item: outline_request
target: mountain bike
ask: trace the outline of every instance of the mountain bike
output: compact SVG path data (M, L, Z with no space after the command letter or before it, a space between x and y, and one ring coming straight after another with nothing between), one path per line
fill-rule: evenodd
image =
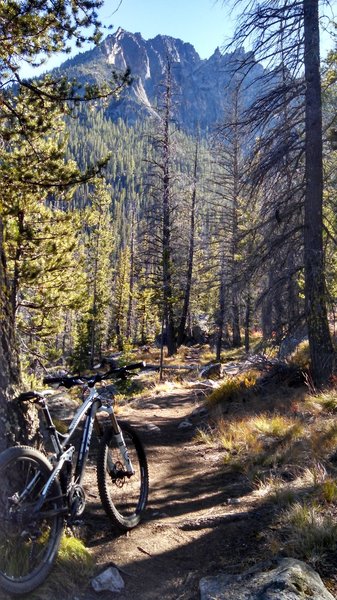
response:
M137 525L146 506L148 494L148 467L145 452L137 433L126 422L118 422L114 410L114 398L104 395L104 386L97 389L96 384L108 379L117 378L125 379L132 375L131 371L145 367L145 363L134 363L120 368L111 367L108 372L87 377L68 376L46 377L44 383L69 389L75 386L82 386L84 392L82 403L76 411L66 433L59 433L53 421L46 399L50 392L27 391L18 396L18 402L32 401L41 407L46 427L53 449L49 454L28 446L11 447L0 454L0 588L11 594L25 594L40 586L50 573L57 555L65 524L72 524L85 510L85 494L82 483L93 431L98 435L99 441L96 466L99 495L105 511L114 525L124 532L133 528ZM103 411L109 415L109 424L104 426L96 415ZM83 419L84 423L79 442L73 442L74 435Z

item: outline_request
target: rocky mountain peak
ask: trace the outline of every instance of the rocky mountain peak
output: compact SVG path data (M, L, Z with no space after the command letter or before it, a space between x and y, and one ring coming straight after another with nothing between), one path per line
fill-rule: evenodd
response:
M217 47L211 57L203 60L191 44L166 35L159 35L146 41L139 32L133 34L119 27L114 34L110 35L96 48L67 61L61 68L70 77L76 77L82 81L89 82L106 80L111 77L111 68L122 71L129 67L134 82L127 91L122 101L113 102L108 110L112 119L120 117L132 123L137 120L154 114L167 63L169 59L173 80L173 89L180 101L175 103L176 109L175 121L185 130L192 131L196 125L202 130L207 130L223 119L227 100L230 95L230 89L233 84L231 78L231 62L244 59L245 55L244 49L240 49L234 54L223 54ZM250 85L256 69L263 69L259 64L249 72Z

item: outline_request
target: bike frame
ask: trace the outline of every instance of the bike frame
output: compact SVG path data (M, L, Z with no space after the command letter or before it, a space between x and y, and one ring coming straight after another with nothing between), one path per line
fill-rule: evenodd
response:
M110 417L114 437L120 451L128 477L134 474L134 470L127 449L122 432L119 426L113 410L113 400L109 401L105 404L102 403L95 385L86 388L90 391L83 403L76 412L65 435L58 432L54 424L48 407L44 395L41 395L38 402L42 409L47 426L47 430L53 445L55 453L52 457L51 461L54 465L53 471L42 489L39 500L34 509L35 513L39 511L47 498L49 490L67 462L71 464L75 450L75 445L69 445L70 441L78 427L80 422L85 414L85 420L75 467L73 479L74 483L80 485L82 481L89 452L93 429L94 429L100 438L102 434L102 429L96 417L97 412L106 412Z

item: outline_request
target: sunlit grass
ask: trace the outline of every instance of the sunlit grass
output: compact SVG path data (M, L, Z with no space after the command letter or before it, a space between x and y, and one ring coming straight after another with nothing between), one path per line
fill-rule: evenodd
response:
M210 429L208 430L197 428L193 440L197 443L203 444L210 447L214 447L216 444L216 438L215 440L214 434Z
M41 596L41 600L49 600L50 597L54 597L63 592L64 596L64 600L67 598L72 598L75 591L82 587L88 582L94 571L94 561L89 551L80 539L70 535L63 535L60 547L58 554L55 568L52 572L45 586L46 595ZM40 600L40 597L35 598L31 600ZM65 582L67 583L65 590Z
M310 355L309 344L307 340L305 340L298 345L294 351L289 357L287 361L290 364L294 365L299 368L303 370L308 370L310 366Z
M211 406L213 406L224 403L237 400L244 395L255 393L255 388L258 372L252 370L232 377L226 378L222 384L207 397L207 403Z
M319 407L322 410L326 411L330 413L335 413L337 410L337 389L329 389L317 394L309 397L307 401L309 406L311 405L315 407Z
M247 418L235 419L228 421L222 419L218 424L216 437L219 443L225 452L224 460L227 464L232 459L237 462L238 457L245 458L247 465L262 464L272 456L275 462L277 457L275 450L272 446L274 441L292 443L301 438L304 433L303 425L297 419L279 415L270 415L264 414ZM279 449L279 461L281 454ZM283 452L287 451L285 446Z
M62 600L73 600L75 594L81 589L87 586L94 572L94 561L89 551L85 546L82 541L75 537L67 534L63 535L55 566L47 579L43 585L31 593L24 596L25 600L49 600L52 598L62 598ZM10 600L10 596L4 596L4 600Z
M279 414L273 415L262 414L262 415L257 416L253 419L252 424L253 429L258 433L275 438L284 438L288 436L294 440L299 439L303 434L303 425L296 419Z
M247 475L252 482L257 480L266 481L272 472L277 477L277 471L288 473L287 477L295 478L303 472L303 465L312 466L313 472L318 458L315 454L312 446L311 435L314 435L315 425L308 427L304 424L302 419L296 416L290 416L272 413L263 413L258 415L223 418L219 420L215 429L212 433L212 443L223 451L223 462L227 468L238 469Z
M60 571L72 572L72 578L78 583L82 582L83 577L89 577L92 573L94 564L92 556L81 540L73 536L65 535L62 538L57 560L57 565Z
M222 447L227 453L225 459L227 463L230 459L230 457L236 458L245 454L250 455L257 454L261 452L263 445L256 434L249 419L242 419L238 421L234 421L227 423L223 419L219 425L218 434L218 439Z
M317 458L324 458L335 452L337 447L337 423L335 419L320 419L315 426L310 428L311 434L311 441L312 445L313 453Z
M279 506L283 507L291 505L295 501L298 496L298 490L295 483L291 485L286 485L283 479L276 475L272 475L264 479L256 479L255 486L254 495L262 499L266 499L270 502Z
M330 477L329 477L322 483L320 491L323 499L325 501L328 503L337 503L337 484L335 480Z
M327 552L335 552L337 547L337 524L330 514L325 511L323 507L318 504L309 502L295 502L289 509L284 512L281 521L281 525L284 531L285 537L282 543L283 548L291 555L309 561L314 564L322 563Z

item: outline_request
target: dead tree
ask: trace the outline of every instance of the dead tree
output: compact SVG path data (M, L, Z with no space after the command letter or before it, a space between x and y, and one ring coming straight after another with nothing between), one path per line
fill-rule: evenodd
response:
M323 201L322 140L321 90L319 63L320 50L319 35L319 0L285 3L278 0L259 3L255 2L244 5L233 43L241 46L248 37L254 36L254 47L255 59L267 61L269 82L265 82L265 92L255 102L247 117L254 130L266 133L259 146L259 165L255 172L256 181L262 181L277 169L284 174L285 156L292 161L294 184L287 194L291 199L297 198L297 209L300 215L297 223L292 220L288 228L275 237L275 243L283 250L285 241L289 241L292 231L301 234L305 283L305 317L310 347L312 375L315 383L319 385L327 381L333 370L334 353L330 335L327 313L327 299L324 268L322 208ZM275 219L285 223L289 217L289 198L287 204L275 207ZM289 120L279 128L275 118L283 111L286 99ZM280 76L285 64L289 75L286 80ZM304 78L301 72L304 66Z

